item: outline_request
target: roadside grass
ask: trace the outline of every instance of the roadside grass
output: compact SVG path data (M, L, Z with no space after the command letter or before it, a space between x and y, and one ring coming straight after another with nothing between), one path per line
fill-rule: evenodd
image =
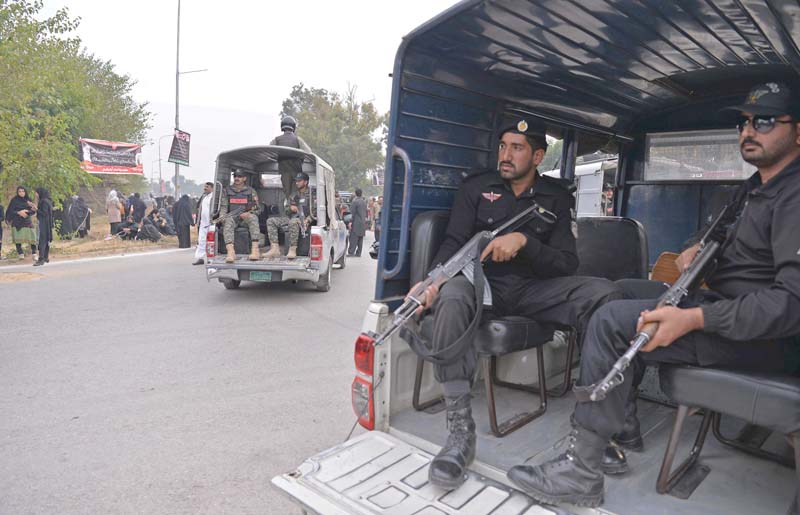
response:
M77 259L75 258L114 255L119 255L178 247L177 236L163 236L159 242L139 241L128 241L115 237L108 239L110 229L107 214L97 215L93 214L91 220L91 228L86 238L74 238L70 240L64 240L59 237L51 243L50 260ZM11 240L11 231L9 226L5 224L3 240L2 254L6 259L0 260L0 266L18 264L28 261L32 262L29 245L23 245L26 257L22 260L18 259L15 247ZM190 230L192 245L196 245L197 232L193 226Z

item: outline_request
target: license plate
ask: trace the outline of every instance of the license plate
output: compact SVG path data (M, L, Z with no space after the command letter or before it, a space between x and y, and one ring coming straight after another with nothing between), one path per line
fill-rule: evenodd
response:
M250 280L260 282L270 282L272 278L272 272L258 271L250 271Z

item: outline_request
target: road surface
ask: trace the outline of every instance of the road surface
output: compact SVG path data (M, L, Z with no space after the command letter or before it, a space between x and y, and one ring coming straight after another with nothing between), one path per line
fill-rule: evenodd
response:
M332 291L319 294L309 285L243 283L241 290L227 291L218 282L206 283L202 267L191 266L192 251L31 267L0 267L0 514L281 514L298 512L269 482L273 476L295 468L305 458L344 440L354 421L349 391L353 375L353 346L366 307L374 292L376 263L365 252L362 258L348 258L346 270L334 270Z

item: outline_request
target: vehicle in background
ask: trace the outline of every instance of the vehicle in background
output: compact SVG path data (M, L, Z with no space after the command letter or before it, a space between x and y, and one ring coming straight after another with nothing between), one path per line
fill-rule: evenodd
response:
M631 472L606 480L605 502L599 509L539 506L505 477L514 464L541 462L562 451L575 401L570 392L570 375L577 362L576 341L557 330L543 347L482 359L482 372L473 389L472 412L477 424L477 454L465 484L450 493L428 483L428 465L447 435L439 383L398 335L376 349L371 335L387 327L412 284L421 279L443 231L456 190L473 169L495 168L499 131L521 119L547 132L562 178L588 177L586 212L596 213L597 189L609 182L613 193L612 216L590 216L577 219L579 274L612 278L645 277L660 252L680 250L682 242L714 216L752 169L742 164L735 127L737 114L720 109L740 102L753 84L782 81L800 90L800 45L795 24L798 3L764 0L750 2L631 0L572 2L563 1L467 0L452 7L403 37L394 65L384 190L385 202L374 299L368 306L354 348L355 373L350 392L355 415L366 432L307 459L295 469L273 478L273 484L308 512L331 514L442 514L557 513L650 515L654 513L709 514L786 513L800 481L791 461L794 452L782 435L723 414L714 420L716 438L698 439L692 454L701 458L682 467L689 472L678 484L656 485L670 432L677 420L685 421L683 437L675 440L683 455L692 447L693 432L710 427L710 418L678 413L659 389L658 375L651 367L638 410L646 447L641 453L628 453ZM760 404L768 385L752 398L735 392L746 383L724 383L696 390L720 392L728 406L743 402L767 417L797 419L797 404ZM498 428L513 426L539 406L538 387L547 392L546 413L503 437L493 434L492 417L508 420ZM605 177L609 159L578 166L578 158L599 152L617 155L615 176ZM626 229L626 239L600 232L603 227ZM537 368L542 362L546 381L537 379ZM760 457L728 448L721 443L750 451ZM527 392L508 388L513 382Z
M207 238L207 258L205 267L207 280L217 279L228 289L237 289L242 281L265 282L309 281L320 291L330 290L333 265L345 267L347 232L346 227L335 207L335 174L332 168L316 155L291 148L279 146L257 146L236 149L220 153L217 162L212 216L216 218L219 214L222 189L231 184L231 174L235 168L247 173L247 184L256 190L261 206L259 218L261 260L249 261L250 236L247 228L240 224L235 230L235 249L237 256L235 263L227 263L221 223L210 227ZM308 201L316 220L298 240L297 259L286 259L287 248L284 230L279 231L279 243L281 247L281 258L266 258L264 250L269 246L266 224L269 218L284 216L287 204L277 165L280 159L297 159L302 161L302 170L309 175Z
M614 187L617 168L617 160L616 156L598 153L585 156L579 156L576 160L574 172L576 204L576 212L578 217L591 216L605 216L613 214L613 207ZM561 177L561 169L559 168L542 173L552 177Z

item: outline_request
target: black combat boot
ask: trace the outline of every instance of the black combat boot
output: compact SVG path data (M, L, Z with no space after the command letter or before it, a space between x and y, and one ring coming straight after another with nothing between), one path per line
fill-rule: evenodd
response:
M612 440L624 449L640 453L643 449L643 439L641 433L640 424L637 415L637 407L638 389L633 388L625 407L625 421L622 430L612 436Z
M447 426L449 433L445 445L432 461L429 470L429 481L433 484L450 490L458 488L467 479L467 467L474 461L476 446L475 422L472 418L469 396L464 396L452 399L446 398L447 410Z
M601 468L604 453L609 440L580 426L575 426L568 437L569 444L565 453L549 461L537 466L519 465L511 468L507 475L510 480L538 501L548 504L570 503L580 506L597 507L603 502L604 478Z
M625 453L622 449L615 445L611 444L612 445L607 445L604 451L601 464L601 469L604 475L618 475L627 473L629 469Z

